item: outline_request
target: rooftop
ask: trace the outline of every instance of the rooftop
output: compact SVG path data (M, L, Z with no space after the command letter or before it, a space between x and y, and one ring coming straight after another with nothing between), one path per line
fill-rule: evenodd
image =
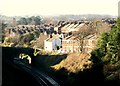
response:
M50 41L50 42L59 37L59 35L52 35L52 38L47 38L46 41Z

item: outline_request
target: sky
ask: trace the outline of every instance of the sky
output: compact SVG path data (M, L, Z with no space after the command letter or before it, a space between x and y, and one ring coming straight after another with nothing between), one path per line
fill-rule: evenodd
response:
M118 15L118 3L120 0L0 0L0 14L8 16L17 16L34 15L62 15L71 14L75 15L86 14L106 14L116 16Z

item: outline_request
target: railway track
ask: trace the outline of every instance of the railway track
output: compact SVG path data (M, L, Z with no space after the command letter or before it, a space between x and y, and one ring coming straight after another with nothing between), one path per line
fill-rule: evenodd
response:
M34 78L35 78L40 85L41 86L60 86L57 82L50 77L41 72L34 68L28 65L21 61L19 60L21 59L14 59L14 61L13 61L16 66L17 66L28 73L29 74Z
M29 65L24 63L24 62L17 58L18 59L14 59L12 63L9 59L4 59L3 64L3 72L4 70L3 77L3 81L2 86L9 86L13 85L11 86L17 86L15 85L20 86L24 85L29 86L29 85L32 86L60 86L57 82L50 77L34 68Z

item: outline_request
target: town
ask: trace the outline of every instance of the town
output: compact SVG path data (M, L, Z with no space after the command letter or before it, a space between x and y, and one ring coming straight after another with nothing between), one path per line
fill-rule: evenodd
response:
M70 17L66 18L62 18L48 17L47 18L39 16L21 17L12 17L11 19L7 18L1 21L2 23L2 37L0 45L2 48L3 72L3 79L4 85L18 85L18 82L20 85L29 84L35 86L39 86L46 84L45 86L59 86L74 86L72 85L78 86L82 84L86 85L88 84L84 82L89 82L92 86L97 84L93 82L96 82L102 85L119 85L120 75L120 58L119 60L120 54L119 34L120 30L120 19L115 17L102 17L97 16L97 18L93 14L94 18L79 17L78 19ZM14 82L17 78L17 83ZM13 76L14 80L10 78ZM35 83L29 83L33 81ZM25 77L25 81L24 78L22 78Z
M3 46L18 47L26 47L39 48L44 50L45 51L51 52L68 53L75 53L82 52L89 53L96 48L97 39L101 33L111 30L111 26L115 24L115 20L114 18L104 19L83 20L79 20L63 21L58 21L58 23L50 23L51 21L48 23L41 23L35 24L35 23L34 19L31 24L26 24L28 25L22 24L18 24L18 23L14 17L13 20L9 23L12 25L8 25L4 30L4 34L3 39L4 37ZM20 42L24 41L23 42L23 43Z
M0 56L0 71L1 69L0 76L0 86L83 86L120 86L120 0L0 0Z

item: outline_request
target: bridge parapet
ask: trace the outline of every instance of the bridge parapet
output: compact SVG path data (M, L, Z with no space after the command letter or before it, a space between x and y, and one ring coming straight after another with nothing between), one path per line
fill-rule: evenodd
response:
M29 59L27 60L31 59L32 60L28 62L32 64L31 65L35 66L34 65L35 61L35 57L38 55L35 56L34 54L35 50L31 48L23 48L9 47L2 47L2 57L3 59L7 59L13 62L14 58L20 58L18 57L22 54L24 54L30 57L26 59Z

